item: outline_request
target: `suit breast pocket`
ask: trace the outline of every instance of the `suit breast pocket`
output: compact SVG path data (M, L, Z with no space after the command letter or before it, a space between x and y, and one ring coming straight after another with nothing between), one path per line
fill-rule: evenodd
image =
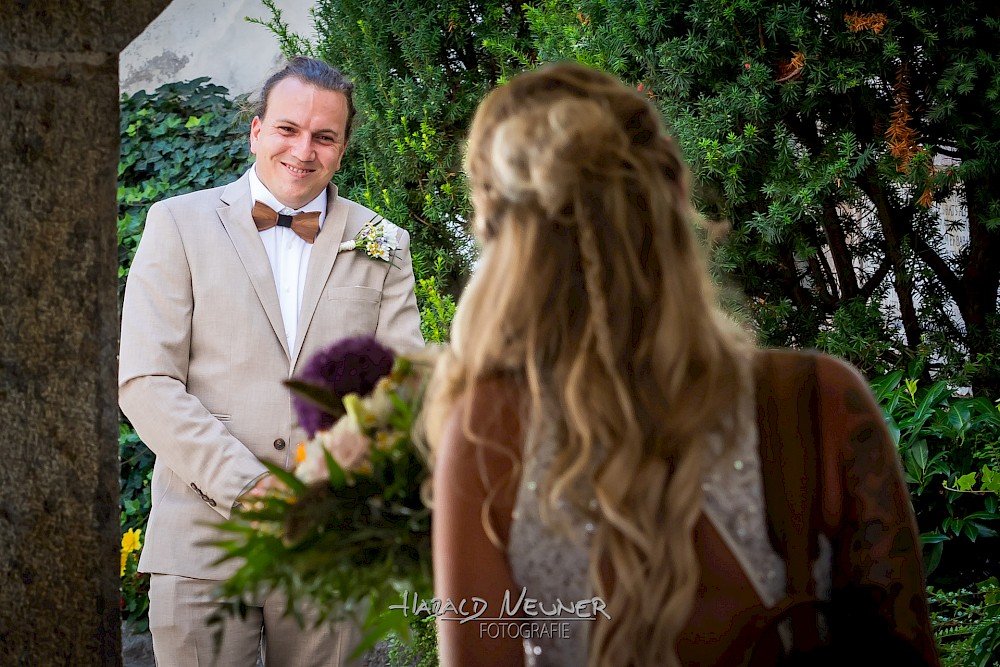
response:
M373 335L377 327L381 296L381 290L362 286L340 286L326 288L326 316L330 321L332 328L339 329L342 336Z
M364 301L371 302L377 305L381 302L381 291L374 288L362 286L337 286L337 287L327 287L326 295L328 300L337 300Z

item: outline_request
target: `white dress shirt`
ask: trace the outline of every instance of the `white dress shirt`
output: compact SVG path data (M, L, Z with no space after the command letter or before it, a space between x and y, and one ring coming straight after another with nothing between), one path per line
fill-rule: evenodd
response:
M299 315L310 255L313 245L305 241L289 228L276 226L259 233L270 263L277 291L288 349L290 354L295 345ZM280 203L260 180L253 164L249 171L250 192L253 200L262 202L282 215L294 215L301 212L320 212L319 225L321 230L324 223L327 204L327 193L326 188L314 199L300 209L292 209Z

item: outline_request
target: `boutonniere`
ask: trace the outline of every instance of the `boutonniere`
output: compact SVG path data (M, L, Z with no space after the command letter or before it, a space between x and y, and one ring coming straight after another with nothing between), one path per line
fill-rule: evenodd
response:
M358 250L362 252L372 259L384 261L398 268L393 261L394 254L398 248L396 235L388 230L385 219L380 219L377 223L373 217L357 234L353 239L340 244L338 252Z

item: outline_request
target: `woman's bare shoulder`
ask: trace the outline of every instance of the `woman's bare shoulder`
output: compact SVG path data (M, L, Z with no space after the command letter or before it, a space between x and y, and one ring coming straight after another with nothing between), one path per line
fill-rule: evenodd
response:
M477 380L459 397L449 414L437 455L438 464L448 468L452 476L460 478L474 476L481 479L496 479L507 476L520 459L523 387L516 377L505 375L497 375Z

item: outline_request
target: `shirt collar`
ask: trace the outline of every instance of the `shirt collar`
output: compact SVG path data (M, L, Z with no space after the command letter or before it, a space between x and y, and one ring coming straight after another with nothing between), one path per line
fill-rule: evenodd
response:
M322 228L325 218L327 206L327 188L323 189L319 195L299 209L292 209L281 203L277 199L261 181L256 173L256 164L249 168L249 180L251 199L255 201L260 201L279 213L287 215L292 215L302 212L320 212L319 226Z

